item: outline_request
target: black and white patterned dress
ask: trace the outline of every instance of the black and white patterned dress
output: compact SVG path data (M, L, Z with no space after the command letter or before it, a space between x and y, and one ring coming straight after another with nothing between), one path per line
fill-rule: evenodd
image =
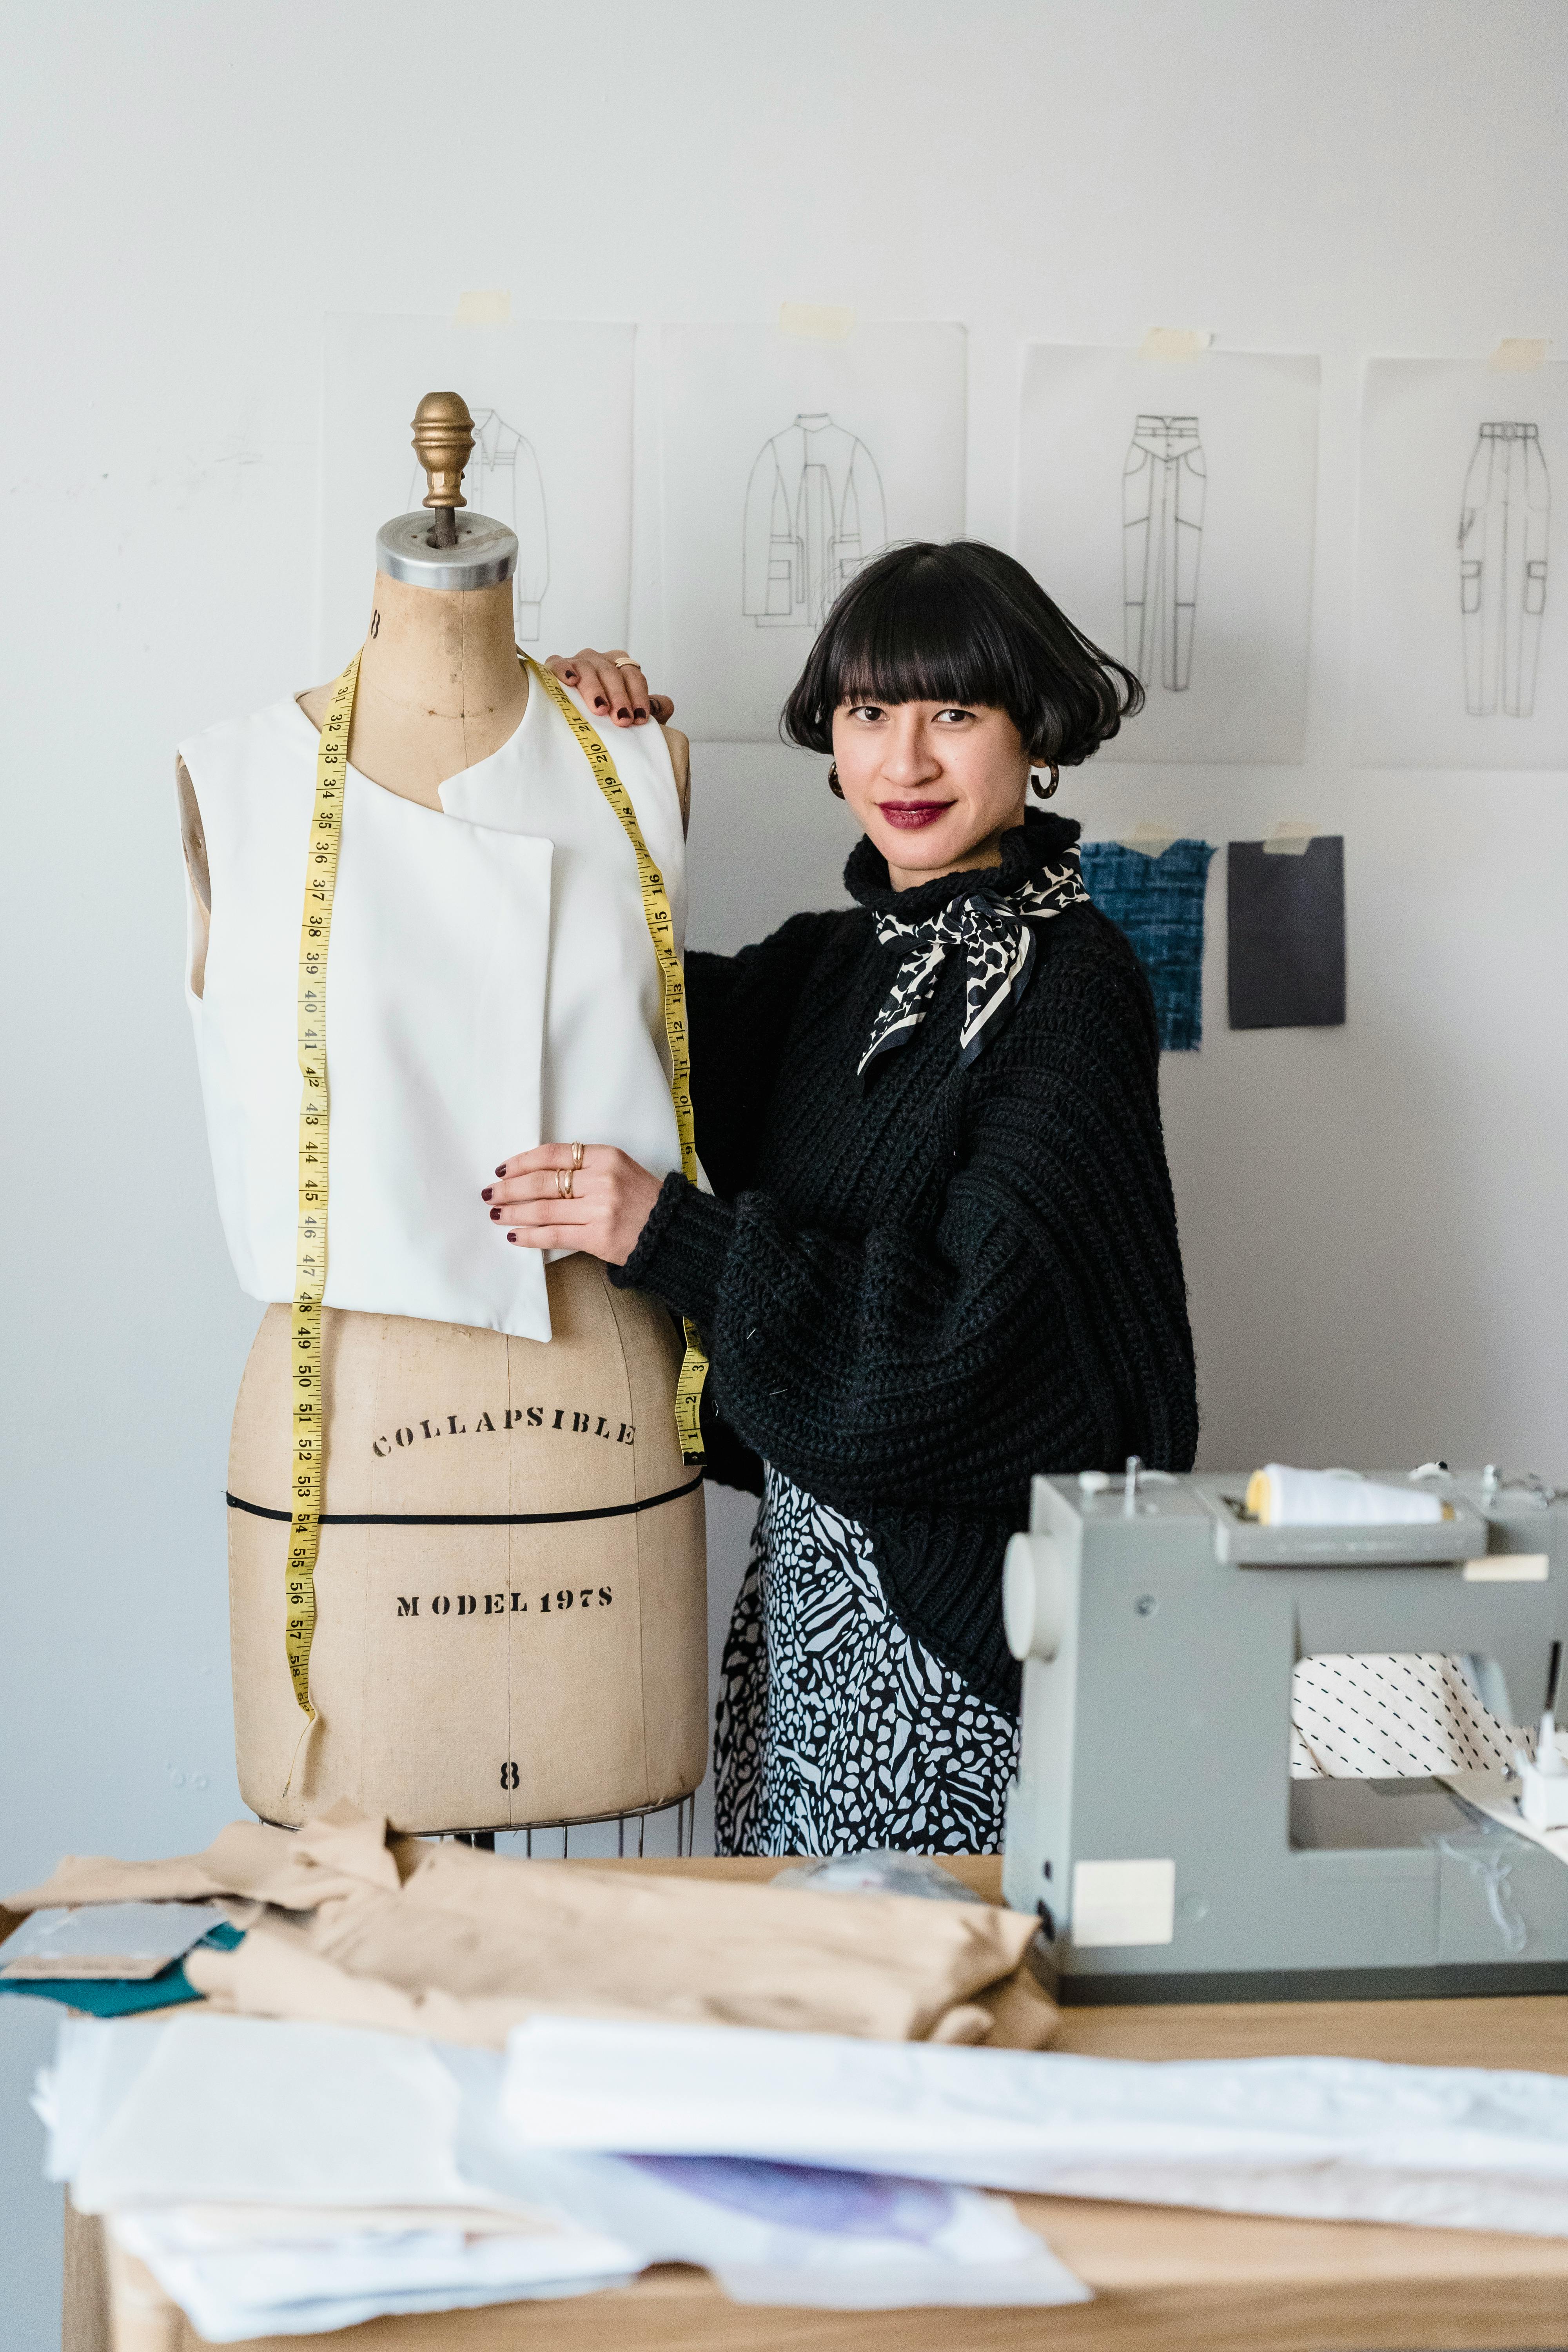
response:
M888 1603L864 1528L811 1496L770 1465L748 1570L739 1593L724 1654L715 1726L715 1837L717 1853L827 1855L878 1849L928 1853L1000 1852L1006 1790L1017 1767L1016 1718L987 1702L905 1630Z

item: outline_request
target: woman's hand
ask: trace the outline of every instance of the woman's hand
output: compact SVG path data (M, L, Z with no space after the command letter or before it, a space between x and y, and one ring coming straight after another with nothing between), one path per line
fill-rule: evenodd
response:
M671 718L675 706L668 697L651 695L642 670L617 648L605 654L586 647L572 657L550 656L544 665L566 684L577 689L592 711L607 717L618 727L647 725L649 716L663 724Z
M497 1180L480 1194L493 1221L506 1229L507 1241L527 1247L584 1251L608 1264L623 1265L630 1255L662 1188L661 1181L618 1148L551 1143L510 1158L496 1172ZM562 1190L570 1173L570 1194Z

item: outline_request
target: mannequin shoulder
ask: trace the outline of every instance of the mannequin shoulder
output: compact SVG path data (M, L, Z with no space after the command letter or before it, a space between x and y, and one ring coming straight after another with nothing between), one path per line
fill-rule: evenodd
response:
M690 791L690 749L689 740L682 731L668 725L661 725L661 730L668 750L681 811L683 831L689 830Z
M298 707L313 726L319 730L326 717L337 682L333 680L301 694L296 698Z

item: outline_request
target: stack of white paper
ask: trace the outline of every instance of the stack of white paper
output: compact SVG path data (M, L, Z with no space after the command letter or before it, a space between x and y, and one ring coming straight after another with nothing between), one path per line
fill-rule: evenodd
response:
M79 2210L107 2214L117 2241L142 2260L209 2340L325 2331L378 2315L574 2293L624 2280L652 2261L705 2263L737 2299L866 2308L910 2304L1047 2304L1082 2300L1088 2292L1001 2199L967 2187L754 2162L558 2153L523 2146L502 2110L502 2056L347 2028L194 2014L166 2021L68 2020L36 2104L49 2128L48 2177L69 2180Z
M1410 2067L1323 2057L1157 2063L666 2024L536 2019L511 2034L502 2112L523 2147L741 2157L1054 2193L1326 2218L1368 2219L1568 2236L1568 2079L1521 2072Z

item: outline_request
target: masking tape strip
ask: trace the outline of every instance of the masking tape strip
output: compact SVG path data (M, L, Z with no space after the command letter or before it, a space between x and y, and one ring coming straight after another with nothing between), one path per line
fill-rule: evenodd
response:
M1153 823L1142 822L1117 836L1118 845L1152 858L1159 858L1180 836L1174 829Z
M1491 371L1501 373L1521 373L1534 371L1545 364L1550 338L1502 338L1487 364Z
M1498 1553L1467 1560L1462 1568L1462 1580L1469 1582L1510 1582L1517 1581L1543 1582L1549 1580L1549 1557L1546 1553L1518 1554Z
M479 289L460 293L452 321L453 325L462 327L496 325L510 323L511 320L511 295L510 289Z
M1215 339L1211 331L1154 327L1147 331L1139 351L1140 359L1147 360L1186 361L1195 359L1209 348Z
M1318 829L1305 820L1280 820L1262 844L1264 854L1302 856L1312 840L1318 836Z
M780 331L786 335L799 340L840 341L848 338L856 322L852 308L784 301L780 307L778 323Z

